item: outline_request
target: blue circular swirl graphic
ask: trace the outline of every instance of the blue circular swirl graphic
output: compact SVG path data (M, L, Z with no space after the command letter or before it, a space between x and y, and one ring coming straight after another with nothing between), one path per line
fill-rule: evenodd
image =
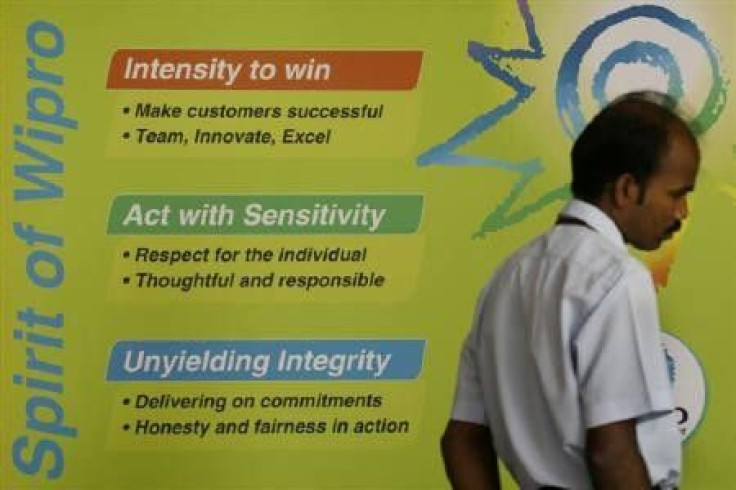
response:
M659 69L668 77L668 94L675 100L680 100L683 95L682 75L675 59L667 49L650 42L635 41L615 51L602 62L598 71L593 78L593 95L600 105L604 106L609 102L605 94L605 85L607 80L616 66L621 63L631 63L640 62Z
M635 18L647 18L659 21L696 41L706 53L711 68L712 84L702 108L693 121L693 129L700 133L705 132L718 118L725 107L726 85L721 70L718 55L703 32L691 21L681 18L666 8L652 5L630 7L607 16L593 23L582 31L563 57L559 70L556 91L557 112L564 129L570 137L575 138L586 124L586 119L580 107L580 99L578 91L578 79L583 58L598 37L609 28ZM595 75L592 88L594 98L602 105L606 104L605 83L616 65L620 63L643 62L663 72L668 78L668 94L678 100L684 94L681 72L673 55L666 48L651 42L633 41L607 57L602 63Z

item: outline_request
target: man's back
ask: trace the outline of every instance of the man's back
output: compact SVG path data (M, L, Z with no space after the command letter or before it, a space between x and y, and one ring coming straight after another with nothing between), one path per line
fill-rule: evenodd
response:
M575 200L566 210L578 224L560 224L516 253L501 267L483 293L476 314L475 325L466 342L453 419L489 424L497 453L525 489L548 485L570 488L592 488L585 457L586 429L626 418L651 417L649 424L661 424L671 445L648 452L647 435L639 443L653 481L675 477L679 466L679 437L674 423L662 415L673 409L662 350L653 288L647 270L628 254L622 238L615 225L594 207Z

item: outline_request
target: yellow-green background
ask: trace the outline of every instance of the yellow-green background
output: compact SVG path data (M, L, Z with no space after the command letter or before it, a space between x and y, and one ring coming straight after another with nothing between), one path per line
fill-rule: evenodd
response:
M483 219L506 195L517 175L490 168L418 167L415 157L452 135L474 117L508 99L513 91L490 77L465 54L468 39L505 47L527 47L526 36L516 3L511 1L96 1L47 2L2 0L0 4L2 116L2 332L2 488L131 489L200 488L446 488L437 442L449 411L459 344L467 329L477 291L503 256L550 224L559 203L484 239L471 239ZM117 288L121 250L137 240L105 235L110 201L121 193L237 194L242 193L323 193L416 193L425 195L425 212L418 234L381 243L381 251L396 242L398 258L380 255L388 272L407 270L396 300L306 301L285 306L247 301L134 302ZM362 445L335 439L333 444L217 447L150 450L150 446L128 447L118 432L121 398L149 386L107 383L104 377L110 348L119 339L332 338L424 338L428 342L420 379L406 382L318 384L322 390L383 391L398 404L409 394L411 401L395 412L410 413L417 431L412 437ZM284 50L305 49L407 49L425 52L417 89L402 93L191 93L191 100L213 97L225 101L329 101L351 103L382 100L401 111L358 140L349 121L335 123L351 133L350 144L267 157L250 150L165 155L121 148L116 137L126 123L119 111L128 100L167 98L167 94L105 90L111 53L121 48ZM704 170L692 206L694 216L681 243L668 285L660 294L664 327L686 341L703 363L709 388L705 419L686 446L684 489L729 489L736 486L733 470L736 402L731 374L736 338L732 325L736 270L736 215L729 185L735 181L732 150L736 130L730 106L704 138ZM568 179L568 140L556 118L553 90L559 61L580 30L598 18L631 2L531 2L531 6L546 55L542 61L515 62L515 72L538 90L516 114L460 151L518 161L541 155L546 169L526 190L523 199L531 200ZM64 442L66 462L64 478L53 482L21 476L11 465L10 450L13 438L21 433L24 395L9 380L23 362L21 347L11 341L15 310L29 304L42 311L66 313L64 394L67 422L79 428L79 439ZM66 197L58 202L13 203L8 191L20 184L12 178L12 124L25 121L25 27L36 19L59 25L65 36L65 54L48 64L65 75L64 98L68 114L81 122L78 131L65 131L63 185ZM27 248L10 236L10 222L19 219L64 236L65 284L56 292L30 287L22 267ZM733 76L733 2L682 2L660 2L699 24L719 48L727 76ZM174 247L182 243L174 237L162 240Z

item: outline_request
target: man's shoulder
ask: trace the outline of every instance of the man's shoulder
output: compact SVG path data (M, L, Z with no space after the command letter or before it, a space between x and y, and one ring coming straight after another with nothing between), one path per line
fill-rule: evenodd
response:
M612 283L626 276L638 277L648 274L646 267L625 248L613 242L603 235L583 226L556 226L545 233L536 237L518 249L508 257L496 272L506 274L518 269L528 269L534 265L545 264L545 270L549 271L553 270L586 282L603 282Z
M597 270L618 269L622 271L631 268L635 268L641 265L639 261L629 253L627 248L621 246L599 232L580 226L557 226L541 237L544 244L544 249L547 254L577 265L586 269Z

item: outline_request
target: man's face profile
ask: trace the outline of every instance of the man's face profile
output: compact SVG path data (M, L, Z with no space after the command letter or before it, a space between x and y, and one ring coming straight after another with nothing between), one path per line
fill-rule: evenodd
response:
M687 196L694 189L699 169L700 153L695 143L683 128L672 127L667 149L658 163L656 171L643 186L633 181L633 192L636 198L626 204L621 222L623 234L628 242L637 249L649 251L659 248L664 240L669 239L680 228L682 220L688 216Z

